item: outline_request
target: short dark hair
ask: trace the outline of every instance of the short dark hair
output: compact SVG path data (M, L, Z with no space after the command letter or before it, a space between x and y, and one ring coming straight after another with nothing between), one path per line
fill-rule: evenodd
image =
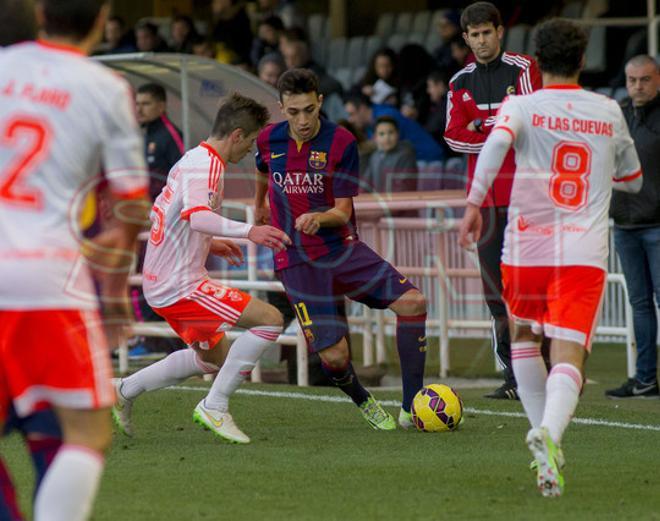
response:
M107 22L113 22L117 23L123 30L126 26L126 23L123 17L122 17L118 15L113 15L108 17Z
M357 108L363 106L368 107L372 107L373 104L371 100L368 96L361 92L353 92L344 98L344 103L347 104L349 103L353 105Z
M536 50L536 55L541 71L563 77L571 76L579 72L588 42L588 36L586 30L579 24L570 20L561 18L553 18L540 24L535 36Z
M374 130L381 124L388 124L393 125L397 132L401 131L400 130L399 125L396 119L391 116L384 115L377 118L374 124Z
M469 26L475 26L483 24L492 23L496 28L502 25L502 20L500 12L495 5L489 2L480 1L466 7L463 11L460 18L460 24L463 32L467 32Z
M428 80L434 83L443 83L448 86L450 80L449 75L447 71L442 69L433 69L427 77L427 81Z
M148 94L152 96L156 100L162 102L167 102L167 96L165 88L161 85L156 83L148 83L142 85L138 87L137 92L139 94Z
M37 32L37 28L33 2L24 0L0 0L0 11L3 15L3 20L2 29L0 32L0 47L11 45L20 42L35 39Z
M41 4L44 16L44 31L50 36L60 36L71 37L77 40L83 40L91 31L103 5L109 0L42 0Z
M280 100L285 95L289 95L313 93L319 94L319 80L316 74L311 70L303 68L294 68L287 71L280 76L277 84L277 88L280 94Z
M148 20L144 19L137 22L135 29L136 31L141 30L146 30L150 32L154 36L159 36L159 26L154 23Z
M258 62L257 67L257 71L261 71L264 66L269 63L272 63L280 67L281 72L282 71L286 70L286 65L283 58L279 53L275 52L264 54Z
M242 129L246 134L250 134L262 128L269 120L270 114L267 108L255 100L234 92L221 103L216 116L211 133L212 137L223 138L227 136L237 129Z
M277 31L284 31L284 24L281 18L275 15L271 15L261 20L258 24L259 26L266 25L271 27Z

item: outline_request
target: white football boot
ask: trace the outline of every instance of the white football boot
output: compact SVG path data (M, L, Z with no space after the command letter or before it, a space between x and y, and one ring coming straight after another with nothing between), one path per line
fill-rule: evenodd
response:
M133 401L125 398L121 395L122 378L113 378L112 382L115 389L116 401L112 408L112 417L120 432L127 436L132 437L134 433L131 418Z
M238 428L229 412L222 412L204 407L204 399L197 404L193 413L193 421L208 430L209 430L222 439L231 443L242 444L250 443L250 438Z

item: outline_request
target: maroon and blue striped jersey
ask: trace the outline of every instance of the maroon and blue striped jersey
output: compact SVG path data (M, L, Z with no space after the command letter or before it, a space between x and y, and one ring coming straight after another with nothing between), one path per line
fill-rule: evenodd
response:
M319 133L310 141L298 143L289 134L289 125L287 121L267 126L257 137L256 166L261 173L268 176L268 190L272 225L285 232L293 240L291 245L274 256L276 271L298 264L341 252L348 242L357 240L357 230L354 210L348 223L344 226L321 228L314 236L295 231L295 221L300 215L311 212L323 212L332 208L336 199L357 196L359 189L359 160L355 138L348 130L322 118Z

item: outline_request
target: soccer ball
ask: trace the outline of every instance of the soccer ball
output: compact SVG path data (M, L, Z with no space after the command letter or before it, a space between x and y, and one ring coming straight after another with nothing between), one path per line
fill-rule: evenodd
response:
M459 396L453 389L446 385L442 384L431 384L422 388L416 395L413 400L411 410L413 421L418 430L428 432L436 432L451 431L456 429L461 421L463 410L463 405Z

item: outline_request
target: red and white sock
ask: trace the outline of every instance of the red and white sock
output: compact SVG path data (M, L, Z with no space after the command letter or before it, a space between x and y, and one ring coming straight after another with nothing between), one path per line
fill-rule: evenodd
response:
M158 389L177 384L192 376L196 376L209 373L214 373L218 371L218 366L202 361L193 349L183 349L172 353L163 359L123 379L120 391L124 398L132 400L144 392Z
M541 354L540 343L530 342L516 342L511 344L511 353L512 367L517 383L517 391L532 428L540 427L543 416L546 399L546 388L547 370Z
M250 374L259 359L265 351L278 337L282 331L282 326L259 326L246 331L235 340L231 347L224 363L213 383L204 403L207 408L223 412L228 411L228 402L230 396Z
M63 444L44 477L35 499L34 512L34 521L83 521L88 519L98 487L104 466L104 455L83 446Z
M560 444L563 434L573 415L577 406L582 385L582 375L579 369L570 363L561 363L554 366L551 370L546 383L546 403L543 418L541 425L547 428L552 439L555 443Z

